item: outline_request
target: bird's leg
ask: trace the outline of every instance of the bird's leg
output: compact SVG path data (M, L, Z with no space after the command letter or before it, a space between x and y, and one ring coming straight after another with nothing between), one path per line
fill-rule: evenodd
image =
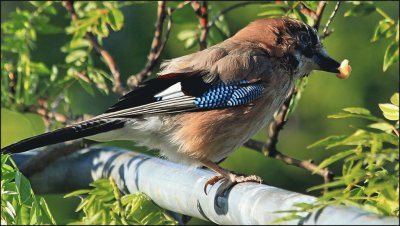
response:
M204 191L207 195L206 189L208 185L213 185L217 182L225 178L228 182L228 186L223 190L225 191L232 187L234 185L238 183L247 182L253 182L262 183L262 179L258 176L254 175L247 176L243 175L239 175L232 173L232 172L222 168L220 166L213 162L209 160L200 160L203 165L216 172L220 175L216 175L210 178L209 178L204 187Z

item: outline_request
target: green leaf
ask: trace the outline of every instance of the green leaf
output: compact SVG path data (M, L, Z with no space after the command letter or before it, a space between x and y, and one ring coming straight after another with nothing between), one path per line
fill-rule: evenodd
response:
M387 48L385 52L384 58L383 71L385 71L393 64L399 60L399 45L397 41L393 41Z
M386 132L387 133L391 133L393 129L393 126L391 124L384 122L377 122L379 123L375 123L368 125L368 127L381 130Z
M196 44L197 39L195 38L188 38L190 39L186 39L184 46L185 49L189 49L195 46Z
M29 224L32 225L38 225L41 220L39 219L36 201L34 201L30 209L29 217L30 219Z
M354 114L362 115L366 115L370 116L371 115L370 111L364 108L352 107L350 108L344 108L343 111Z
M357 5L356 5L346 12L345 11L344 17L348 17L350 16L357 17L364 16L370 14L376 10L376 8L374 5L370 4L363 4L365 3Z
M57 9L52 5L47 6L44 10L44 12L49 13L47 14L56 15L57 13Z
M316 11L318 7L319 3L318 1L302 1L303 4L308 8L314 11Z
M1 154L1 164L2 168L4 164L5 166L5 164L10 157L8 154Z
M197 32L196 32L192 30L183 30L181 31L177 34L177 38L180 40L185 40L191 38L196 38L197 36Z
M316 205L308 203L301 202L303 203L295 203L293 206L301 208L301 210L308 210L313 209L317 206Z
M336 118L334 119L353 117L362 118L374 121L382 121L381 119L374 116L370 113L370 111L364 108L354 107L350 107L352 108L346 108L342 109L345 113L342 112L337 114L327 116L329 117L327 118Z
M48 206L44 198L42 197L41 196L39 203L40 203L40 207L43 212L48 219L49 219L51 223L55 225L56 223L55 219L54 219Z
M312 148L321 147L325 147L330 145L336 143L340 142L346 139L348 137L345 135L342 135L338 136L330 136L321 140L318 141L306 147L309 149Z
M386 103L388 104L379 104L379 108L382 110L384 117L390 120L394 120L395 121L399 120L399 107L393 104L392 104Z
M285 13L285 12L279 9L273 9L271 10L270 10L263 12L257 14L257 16L271 17L275 17L284 15Z
M51 73L47 66L44 63L40 62L38 63L32 62L30 63L31 69L31 70L34 74L35 73L42 75L49 75Z
M118 9L114 9L109 13L108 14L108 20L110 23L111 28L115 31L119 31L122 28L124 20L124 16L122 12Z
M108 89L107 85L105 81L105 78L109 78L112 76L107 75L104 71L90 68L87 75L88 75L89 79L91 79L99 90L100 91L106 94L108 94Z
M308 148L320 147L324 147L327 149L342 145L351 145L349 146L357 145L361 145L370 146L373 136L380 140L382 142L386 142L394 145L398 145L398 141L395 136L391 134L383 133L371 133L364 130L357 130L356 132L349 136L331 136L322 140L318 141L315 143L309 146Z
M78 79L78 81L82 88L88 93L92 96L94 96L94 90L90 83L87 82L82 79Z
M298 219L302 219L303 217L299 215L295 214L292 214L290 215L278 218L271 222L272 224L276 224L292 220Z
M398 107L399 107L399 93L396 93L392 95L390 99L391 103Z
M376 28L373 36L371 40L371 42L373 42L377 41L382 38L387 38L395 34L395 30L391 28L395 28L392 20L384 19L380 21L379 22Z
M335 181L334 181L326 183L320 185L314 186L308 189L307 188L307 192L313 191L316 190L320 190L320 189L336 187L340 186L345 185L345 182L342 180L337 180ZM338 191L335 193L342 193L342 191Z
M293 12L297 19L298 19L308 24L308 20L306 16L299 10L295 9L293 9Z
M74 196L78 196L89 193L91 190L89 189L81 189L83 190L78 190L67 194L62 197L65 198L66 198Z
M76 50L72 52L66 56L65 61L67 63L71 63L80 59L83 58L87 57L88 54L87 51L81 50Z
M335 162L348 156L355 153L353 149L352 150L342 151L336 154L329 157L324 160L319 164L317 169L313 171L313 175L314 174L319 170L328 166Z
M340 145L360 145L369 146L375 136L378 139L382 142L387 142L395 145L397 144L398 146L398 142L397 140L393 135L385 133L373 133L367 132L363 130L357 130L357 131L342 141L334 144L329 145L327 148L331 148Z
M98 26L94 26L94 33L98 35L103 38L108 36L109 34L109 30L106 23L104 18L102 17L101 16L100 21L97 25Z
M24 203L30 198L31 194L31 188L29 180L24 177L21 172L17 171L15 173L15 180L18 191L18 192L20 195L20 201L22 205Z
M274 4L270 3L272 4L264 4L260 6L260 7L264 9L264 8L269 9L278 9L285 10L289 9L289 5L283 4Z

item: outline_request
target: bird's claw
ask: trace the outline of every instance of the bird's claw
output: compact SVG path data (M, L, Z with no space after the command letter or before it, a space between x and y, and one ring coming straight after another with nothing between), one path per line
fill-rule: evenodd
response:
M215 175L208 179L204 186L204 193L207 194L207 191L206 190L208 185L210 185L212 187L214 184L223 179L224 179L226 178L221 175Z
M222 175L215 175L208 179L204 186L204 191L206 195L207 193L207 191L206 190L208 185L211 185L212 186L219 181L223 179L227 179L228 181L228 183L226 187L219 193L222 194L224 193L235 185L239 183L247 182L251 182L262 183L262 181L261 177L254 175L244 176L246 175L238 175L231 173L230 172L229 177L225 177Z

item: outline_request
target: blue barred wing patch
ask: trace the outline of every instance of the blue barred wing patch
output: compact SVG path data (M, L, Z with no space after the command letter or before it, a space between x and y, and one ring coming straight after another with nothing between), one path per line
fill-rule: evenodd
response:
M252 84L247 81L243 80L244 81L232 82L226 84L222 82L218 83L207 91L201 96L196 98L194 101L195 106L199 108L206 109L210 109L228 107L238 106L243 105L249 103L257 98L262 94L264 87L262 84Z

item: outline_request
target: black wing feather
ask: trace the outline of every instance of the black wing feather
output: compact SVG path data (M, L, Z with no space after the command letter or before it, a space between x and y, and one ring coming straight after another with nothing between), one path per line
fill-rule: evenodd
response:
M199 96L205 92L206 90L210 88L212 84L204 82L201 76L193 76L193 74L175 74L174 76L166 77L163 76L146 81L145 83L132 91L121 97L117 103L108 109L105 113L109 113L131 108L142 106L153 103L159 101L154 96L159 93L175 84L180 82L182 87L182 92L187 95L194 97Z
M157 78L149 80L120 98L118 102L108 109L106 112L107 113L143 105L156 101L154 95L166 89L179 81L179 78L175 77L168 79L157 79Z

